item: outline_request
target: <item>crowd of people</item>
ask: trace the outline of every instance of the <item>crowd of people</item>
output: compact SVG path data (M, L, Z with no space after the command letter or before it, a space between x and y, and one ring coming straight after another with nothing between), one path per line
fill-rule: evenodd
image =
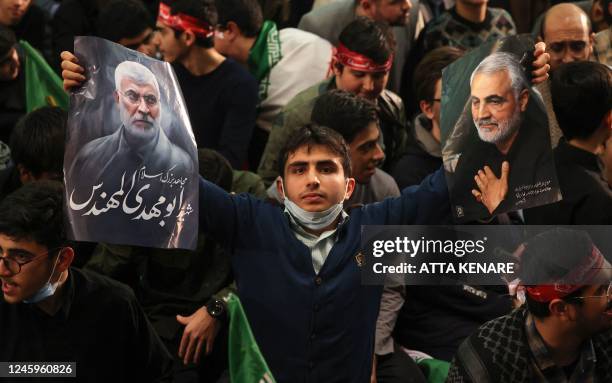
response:
M276 382L612 382L612 255L600 251L595 240L568 225L612 225L612 1L495 0L0 0L0 318L0 362L76 362L78 382L230 382L228 297L239 296L259 348ZM501 214L473 225L567 225L537 235L521 246L521 276L549 283L514 289L507 285L371 286L362 284L361 225L445 225L454 223L442 156L443 70L481 45L519 34L531 35L533 59L523 85L542 95L549 124L552 156L562 198L559 202ZM102 244L71 240L66 236L64 154L68 133L68 111L52 104L27 112L25 43L38 50L61 79L66 93L76 92L91 76L74 53L74 36L97 36L170 64L178 81L198 150L199 225L196 251L129 246L120 240ZM95 173L117 156L107 150L88 157L70 177ZM474 204L486 205L496 191L476 174ZM472 106L474 120L491 119L494 100L483 99L479 107ZM129 114L158 118L140 94ZM156 160L170 154L172 144L156 145ZM486 73L513 76L507 65ZM578 269L591 278L570 284Z

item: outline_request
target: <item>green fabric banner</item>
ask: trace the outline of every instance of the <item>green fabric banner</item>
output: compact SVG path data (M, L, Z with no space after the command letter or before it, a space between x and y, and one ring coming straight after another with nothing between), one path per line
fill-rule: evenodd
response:
M69 108L69 95L64 91L61 78L54 72L39 52L25 41L20 41L19 45L23 48L25 60L25 79L26 101L26 108L28 113L38 108L45 106L58 106L65 110Z
M230 320L229 329L229 359L230 381L233 383L276 383L256 342L244 311L239 299L236 295L230 294L227 304L228 312Z

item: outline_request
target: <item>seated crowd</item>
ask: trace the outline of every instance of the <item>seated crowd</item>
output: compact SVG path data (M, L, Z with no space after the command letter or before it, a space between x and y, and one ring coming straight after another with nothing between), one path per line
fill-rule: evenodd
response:
M262 355L276 382L612 382L612 255L601 251L592 239L569 225L612 225L612 2L608 0L573 1L455 0L160 0L0 0L0 344L0 362L76 362L78 382L230 382L230 371L243 362L227 355L236 341L231 334L226 302L232 293L239 297ZM549 282L533 285L378 286L361 284L361 225L453 225L450 199L443 164L442 109L444 69L485 43L526 32L534 41L531 84L542 97L550 128L552 156L562 197L560 201L468 223L486 225L567 225L538 235L521 246L521 278ZM74 36L97 36L171 64L182 94L198 152L199 223L195 251L68 240L64 185L64 155L68 138L69 111L53 104L30 111L27 94L29 48L37 49L69 95L92 77L74 54ZM568 282L577 270L598 270L582 284ZM173 18L188 18L190 23L175 23Z

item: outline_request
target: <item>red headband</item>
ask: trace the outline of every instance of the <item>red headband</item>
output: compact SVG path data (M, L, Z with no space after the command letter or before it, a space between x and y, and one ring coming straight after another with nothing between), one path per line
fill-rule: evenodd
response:
M182 13L172 15L170 11L170 6L160 2L159 9L158 20L169 27L181 31L191 31L195 35L204 38L209 38L213 36L214 32L214 28L210 25L192 16Z
M533 299L538 302L545 303L553 300L562 298L572 293L592 281L600 270L604 266L605 260L603 256L597 247L593 246L590 256L574 268L571 273L557 281L553 284L533 286L526 287L527 294Z
M386 72L390 70L393 62L393 56L392 54L384 64L378 64L369 58L363 55L349 49L340 42L334 50L334 61L355 70L365 72Z

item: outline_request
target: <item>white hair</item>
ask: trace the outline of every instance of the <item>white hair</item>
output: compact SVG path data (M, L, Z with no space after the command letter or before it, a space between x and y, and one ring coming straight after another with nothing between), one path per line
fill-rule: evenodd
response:
M154 74L145 66L139 63L132 61L123 61L116 67L114 75L115 87L119 91L121 79L128 77L140 85L149 84L155 88L158 98L160 93L158 82Z
M521 92L529 87L529 83L526 75L517 57L511 53L505 52L495 52L488 56L482 61L480 63L472 73L470 79L470 87L476 74L495 74L503 71L507 71L509 75L514 93L517 100Z

